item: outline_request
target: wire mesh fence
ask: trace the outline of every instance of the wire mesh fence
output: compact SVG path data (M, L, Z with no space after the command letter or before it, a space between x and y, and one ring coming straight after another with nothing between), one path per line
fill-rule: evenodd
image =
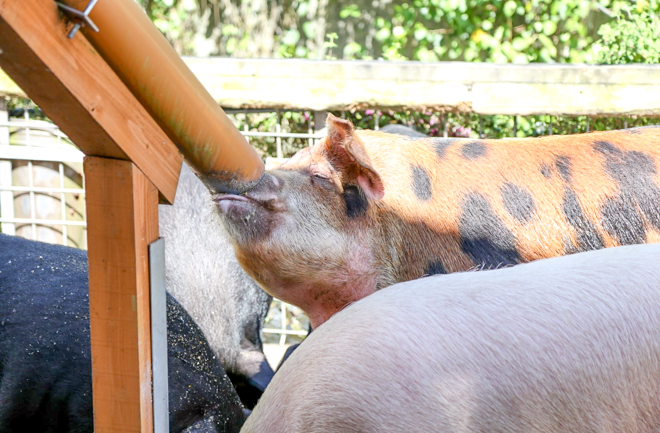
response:
M55 125L45 119L29 101L24 101L21 106L0 110L0 231L42 241L86 248L85 194L82 170L83 155ZM7 105L0 101L0 108Z
M617 117L559 116L549 115L527 116L494 115L488 116L473 114L401 111L366 109L358 111L336 111L331 114L350 120L358 129L378 129L392 123L407 125L421 133L434 137L496 138L540 136L557 134L561 135L600 130L622 129L657 123L657 119L637 116ZM306 146L310 146L323 136L326 112L298 110L260 110L226 110L228 115L262 157L287 158Z
M42 241L86 248L85 195L82 165L83 155L58 128L29 99L0 99L0 231ZM357 111L339 111L332 114L351 120L357 128L378 129L389 123L403 124L430 136L486 138L520 137L587 132L594 130L618 129L653 124L655 119L640 117L605 118L546 116L516 116L394 111L371 109ZM324 136L326 112L302 110L252 109L237 110L229 109L226 113L271 168L304 147L311 146ZM308 332L309 321L301 309L275 299L267 316L263 342L284 346L301 341Z

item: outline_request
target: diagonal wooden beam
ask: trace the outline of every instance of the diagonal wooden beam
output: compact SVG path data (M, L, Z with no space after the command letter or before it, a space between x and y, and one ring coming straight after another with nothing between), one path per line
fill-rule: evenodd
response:
M173 143L90 44L80 35L72 39L67 38L67 24L60 16L54 1L34 0L0 0L0 65L9 75L72 140L87 155L127 160L132 160L155 186L164 200L173 203L183 157Z

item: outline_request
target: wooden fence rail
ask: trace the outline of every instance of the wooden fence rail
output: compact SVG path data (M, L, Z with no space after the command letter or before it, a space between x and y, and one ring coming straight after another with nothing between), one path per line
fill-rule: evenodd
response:
M220 105L229 108L275 108L321 110L347 110L367 108L426 110L483 114L528 115L545 114L575 116L660 116L660 65L592 65L536 64L522 65L449 62L432 63L367 61L316 61L292 59L185 58L186 62ZM0 72L0 95L22 95L21 91Z

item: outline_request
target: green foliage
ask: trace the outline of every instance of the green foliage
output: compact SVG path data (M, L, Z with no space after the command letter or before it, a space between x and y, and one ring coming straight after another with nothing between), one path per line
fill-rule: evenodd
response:
M599 36L619 41L634 36L648 52L639 53L645 62L653 58L658 37L651 18L660 11L660 0L526 0L394 0L390 2L367 0L257 0L229 2L214 0L138 0L161 30L182 54L239 56L244 57L273 57L369 59L435 61L458 60L464 61L525 63L532 62L585 62L604 61L595 53L613 52L606 42L592 46ZM640 17L625 20L614 18L631 9Z
M606 130L617 129L654 124L655 119L633 117L627 118L589 118L585 116L569 117L544 115L534 116L512 116L504 115L482 116L474 114L419 112L404 111L400 112L388 111L367 110L351 113L334 113L344 116L350 120L360 129L375 129L377 122L380 128L389 123L405 124L424 134L434 137L446 136L451 137L482 138L528 137L555 134L570 134L598 130Z
M658 25L659 0L393 0L389 2L368 0L238 0L234 3L215 0L137 0L181 54L328 59L378 59L391 60L499 62L521 63L538 62L660 63L660 36ZM412 125L420 131L433 136L507 137L581 132L591 129L612 129L648 123L645 119L597 119L538 116L526 117L397 112L367 110L343 114L363 129L394 122ZM276 114L259 113L246 115L231 115L241 130L245 123L252 131L273 131L279 119ZM310 112L283 112L280 116L285 131L308 132L310 127ZM250 138L251 143L264 155L275 155L278 141L272 138ZM280 139L280 147L286 156L309 144L309 140Z
M136 0L141 5L154 24L165 36L179 54L184 55L192 55L199 54L199 48L204 48L204 38L200 36L200 32L204 32L204 26L199 23L205 18L199 14L198 5L195 0Z
M328 60L333 60L337 58L331 55L332 51L332 50L338 46L335 42L335 41L338 37L339 36L335 33L329 33L331 34L326 34L326 38L327 40L324 44L324 48L326 48L330 54L326 54L325 58Z
M594 51L589 48L597 37L598 29L631 4L626 0L489 0L421 0L395 1L379 9L376 3L353 0L357 3L342 6L337 17L329 17L329 32L339 35L336 39L344 58L368 59L437 61L450 60L508 63L551 62L591 62L595 60ZM636 4L636 11L656 13L660 10L659 0L639 0ZM309 57L314 57L314 50L304 52ZM305 44L306 40L302 39L296 44Z
M597 33L603 38L593 46L597 54L595 62L606 64L647 63L660 63L660 24L657 17L644 12L640 14L627 14L628 18L620 15L615 22L604 24Z

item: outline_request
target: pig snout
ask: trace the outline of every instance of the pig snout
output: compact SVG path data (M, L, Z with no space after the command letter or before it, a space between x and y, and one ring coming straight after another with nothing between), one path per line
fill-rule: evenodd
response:
M220 213L225 220L227 226L234 229L232 234L237 235L247 230L253 235L267 228L268 224L263 224L271 218L273 213L284 211L286 207L284 202L278 194L283 182L272 174L265 174L256 187L240 195L234 194L218 194L214 196L214 200Z

